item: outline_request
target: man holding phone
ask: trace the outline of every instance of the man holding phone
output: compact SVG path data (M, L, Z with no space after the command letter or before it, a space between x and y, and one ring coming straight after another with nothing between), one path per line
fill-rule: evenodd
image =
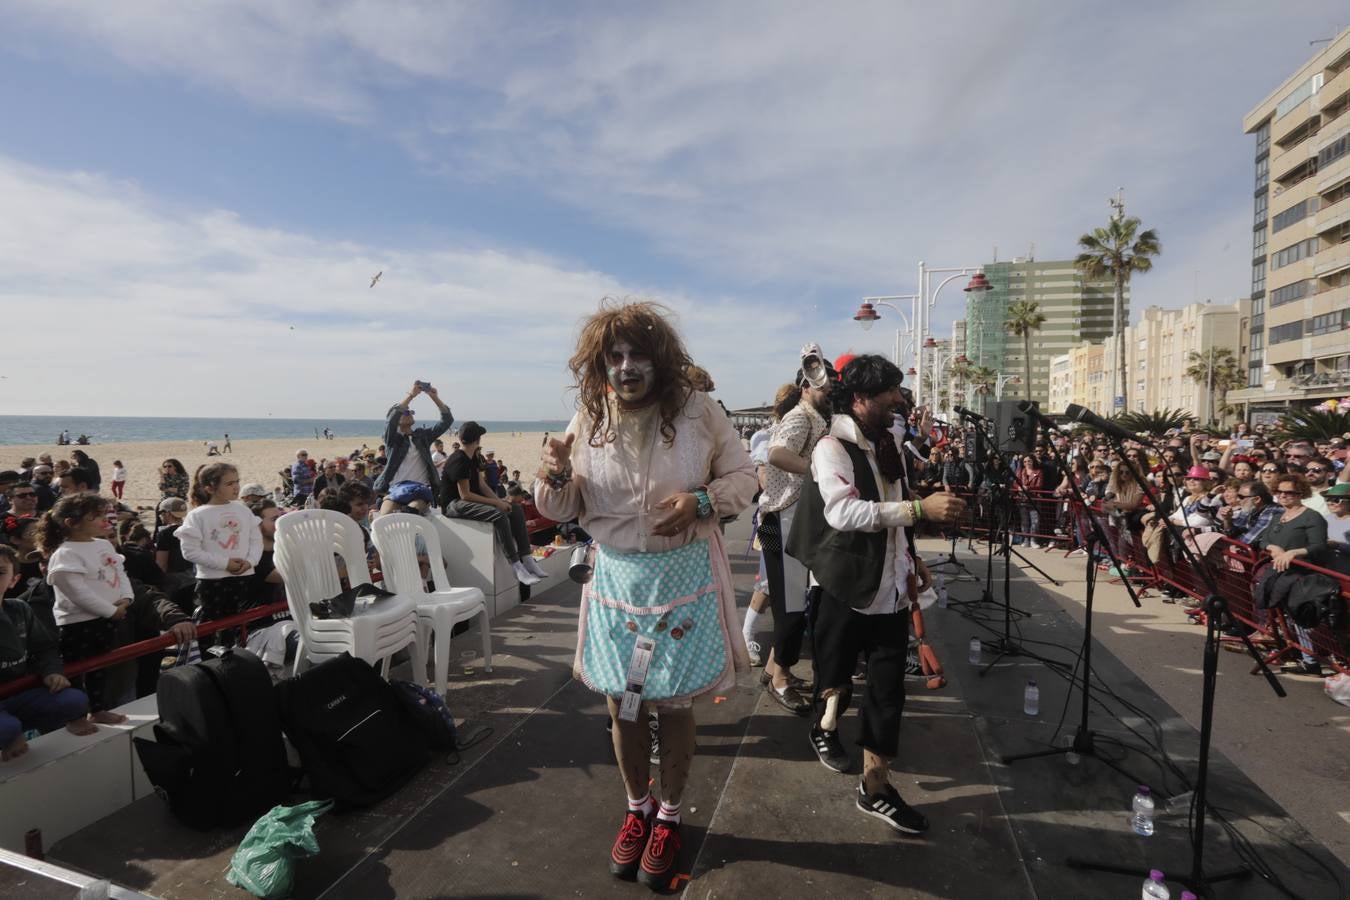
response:
M373 487L378 496L386 496L393 485L406 480L427 486L430 497L440 496L438 474L431 458L431 445L454 423L452 412L439 397L438 392L428 382L416 381L407 396L389 410L384 438L388 462ZM433 425L415 427L415 417L411 408L412 401L422 392L430 397L440 411L439 421ZM396 511L398 505L386 497L380 507L380 514Z

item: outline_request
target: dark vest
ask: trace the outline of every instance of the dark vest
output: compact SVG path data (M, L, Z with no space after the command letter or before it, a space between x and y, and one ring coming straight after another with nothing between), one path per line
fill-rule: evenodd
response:
M823 501L816 481L808 474L803 484L785 547L787 553L802 563L826 592L855 609L867 608L876 599L886 555L887 530L842 532L831 528L824 517ZM852 463L855 485L861 500L877 502L881 499L878 486L865 452L853 442L840 440Z

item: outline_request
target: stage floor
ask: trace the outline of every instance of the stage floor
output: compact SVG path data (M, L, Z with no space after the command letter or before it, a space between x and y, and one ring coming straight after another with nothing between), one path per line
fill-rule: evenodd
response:
M822 768L808 745L805 722L770 701L753 675L723 697L699 702L699 749L686 793L680 892L691 898L790 897L1015 898L1134 896L1143 878L1068 869L1064 859L1073 855L1166 872L1174 898L1191 863L1183 813L1161 813L1153 838L1136 837L1127 823L1129 800L1140 780L1166 795L1184 788L1149 756L1107 742L1111 764L1085 758L1073 766L1061 756L1004 765L1000 755L1047 747L1067 698L1067 681L1030 656L1006 657L983 676L966 661L969 638L1002 630L1002 609L979 604L928 611L928 628L951 682L936 692L911 679L895 784L933 823L923 838L901 837L853 808L854 777ZM299 863L295 896L307 898L643 896L646 888L613 880L606 871L607 851L623 815L623 793L604 726L603 703L570 676L579 589L568 583L512 611L494 623L494 674L458 672L452 679L451 710L493 733L455 765L438 760L396 795L365 813L324 816L316 830L322 853ZM1123 590L1107 585L1101 597L1093 665L1123 723L1094 706L1092 727L1108 738L1137 746L1160 735L1173 761L1189 777L1194 774L1199 704L1179 715L1160 693L1182 703L1199 681L1201 630L1184 624L1180 608L1146 599L1144 615L1122 606ZM242 896L222 876L244 829L205 835L177 827L152 796L53 846L50 858L164 898ZM1214 753L1210 797L1298 898L1338 897L1330 871L1347 883L1344 843L1327 850L1222 753ZM1215 743L1241 756L1280 752L1289 721L1332 722L1337 708L1300 679L1285 680L1292 697L1281 702L1246 674L1250 661L1225 653L1220 658L1221 701ZM1038 552L1032 559L1056 577L1079 580L1059 589L1013 566L1012 602L1026 613L1014 622L1027 649L1071 664L1081 641L1081 561ZM1302 757L1268 760L1262 777L1316 811L1345 805L1343 716L1329 727L1305 726ZM728 531L743 606L755 565L745 551L748 516ZM1206 858L1214 870L1238 862L1228 835L1216 824L1209 829ZM1254 877L1218 886L1217 897L1249 899L1284 896ZM1022 715L1023 688L1030 677L1041 686L1040 715ZM982 580L950 584L953 601L976 601ZM1072 695L1065 732L1077 721L1077 693ZM455 641L466 653L478 644L472 632ZM985 567L962 547L961 555L981 577ZM1341 760L1340 769L1307 769L1321 760ZM842 727L847 742L857 733L852 713ZM1339 829L1317 817L1317 831L1335 836ZM938 542L923 541L926 556L936 555ZM1245 718L1233 695L1252 703ZM1143 616L1168 624L1154 629Z

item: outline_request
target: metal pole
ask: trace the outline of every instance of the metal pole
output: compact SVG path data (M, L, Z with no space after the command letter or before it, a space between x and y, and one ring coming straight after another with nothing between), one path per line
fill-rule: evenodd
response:
M927 291L925 262L919 261L919 286L914 308L915 312L911 320L913 336L914 358L914 367L919 376L914 387L915 405L919 406L923 404L922 366L922 345L926 331L924 326L927 304Z

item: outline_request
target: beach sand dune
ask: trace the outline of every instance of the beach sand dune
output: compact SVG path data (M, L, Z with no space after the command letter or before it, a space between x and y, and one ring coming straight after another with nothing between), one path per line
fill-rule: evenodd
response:
M159 500L158 481L160 465L167 458L177 458L191 475L201 464L218 461L230 462L239 469L242 483L261 483L270 490L280 489L279 470L293 463L297 449L307 449L316 460L345 456L365 446L374 449L382 443L379 435L365 437L345 437L332 440L282 439L243 440L233 442L233 452L219 457L207 457L205 444L200 441L167 441L97 444L78 448L58 446L54 444L0 446L0 469L17 469L23 458L49 452L54 460L68 458L72 449L82 449L99 464L103 482L101 493L111 496L111 476L114 460L121 460L128 472L124 502L134 507L153 507ZM543 432L489 433L483 439L483 449L492 449L511 469L521 469L523 479L530 480L537 469ZM448 453L455 436L448 432L444 438Z

